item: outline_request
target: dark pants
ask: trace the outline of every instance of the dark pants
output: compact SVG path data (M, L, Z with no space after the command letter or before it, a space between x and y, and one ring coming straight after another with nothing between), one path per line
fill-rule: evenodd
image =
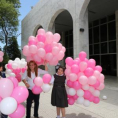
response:
M1 118L7 118L9 116L2 114L1 113Z
M34 99L34 117L38 117L38 113L39 103L39 99L40 95L39 94L37 95L33 94L31 90L28 89L29 93L29 95L27 99L26 113L26 118L30 118L31 112L31 108L32 102Z

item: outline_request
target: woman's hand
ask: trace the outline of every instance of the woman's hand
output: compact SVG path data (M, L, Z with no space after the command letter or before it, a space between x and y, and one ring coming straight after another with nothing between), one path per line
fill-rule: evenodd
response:
M45 69L45 71L48 71L47 63L48 62L44 61Z
M27 83L25 83L25 86L28 88L31 86Z

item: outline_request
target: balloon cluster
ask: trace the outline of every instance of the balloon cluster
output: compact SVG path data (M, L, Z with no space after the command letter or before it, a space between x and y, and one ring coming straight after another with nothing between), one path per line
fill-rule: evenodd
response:
M36 85L32 88L32 92L35 94L40 94L42 92L49 92L50 88L51 88L49 84L51 79L51 75L50 74L46 74L42 77L44 78L38 77L37 76L34 80L34 84Z
M104 75L100 72L102 72L102 67L98 65L96 67L96 63L94 59L89 59L89 61L86 57L87 55L84 51L80 52L78 58L77 57L74 61L71 57L66 58L66 68L65 72L67 79L67 85L68 103L71 105L73 105L75 102L79 104L83 104L85 106L89 106L90 104L90 102L92 102L96 104L100 102L99 96L100 94L100 90L104 89Z
M4 53L1 51L0 52L0 62L4 61L3 60Z
M26 63L25 59L21 59L21 60L18 58L17 57L14 61L10 60L9 59L8 64L6 64L5 68L6 66L6 73L8 76L18 78L16 79L20 82L21 81L21 77L23 73L24 73L27 68L27 61Z
M58 61L62 60L65 54L65 50L66 50L64 46L63 47L61 43L58 43L60 39L60 35L57 33L53 34L52 32L45 32L45 30L43 29L39 29L37 33L38 33L36 37L32 36L29 37L28 45L25 45L23 48L23 53L26 57L26 59L29 63L30 60L34 60L38 65L42 65L44 62L45 61L49 63L51 65L57 65Z
M10 118L23 118L23 117L25 114L25 109L23 105L20 104L25 101L27 99L28 95L29 94L27 89L26 88L22 86L18 86L18 82L16 78L12 77L8 77L8 78L1 79L0 82L0 112L6 115L9 115Z

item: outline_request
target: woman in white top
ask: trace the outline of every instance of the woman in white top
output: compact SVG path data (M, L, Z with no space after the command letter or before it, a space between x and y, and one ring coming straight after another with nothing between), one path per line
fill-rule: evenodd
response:
M33 81L35 78L36 77L40 76L40 74L44 74L48 73L48 71L47 73L48 69L45 63L45 70L40 69L39 70L37 65L34 61L30 61L28 64L28 68L25 72L22 77L22 80L27 88L28 88L29 94L28 98L27 99L26 114L26 118L30 118L31 111L31 107L32 101L33 99L35 104L34 105L34 116L35 118L39 118L38 115L39 100L40 94L38 95L32 93L32 91L31 91L34 85Z

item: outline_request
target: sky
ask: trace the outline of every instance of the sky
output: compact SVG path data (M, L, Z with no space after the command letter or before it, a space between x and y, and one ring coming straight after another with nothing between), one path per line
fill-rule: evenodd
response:
M19 10L21 15L19 17L19 25L17 35L18 37L17 38L19 46L21 46L21 22L26 15L30 12L31 8L31 6L35 6L36 4L36 2L37 4L39 0L20 0L21 6L21 8ZM1 43L0 41L0 46L4 47L3 46L6 44L1 44Z

